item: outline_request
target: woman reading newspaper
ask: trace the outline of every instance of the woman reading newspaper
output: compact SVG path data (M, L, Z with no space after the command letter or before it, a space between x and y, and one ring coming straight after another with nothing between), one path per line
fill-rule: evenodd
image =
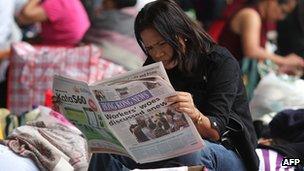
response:
M178 94L167 98L167 102L171 103L171 107L175 110L189 115L205 142L205 146L202 150L182 156L163 161L143 164L139 164L126 157L108 154L97 154L93 155L90 166L91 170L126 170L138 168L155 168L181 166L204 165L209 170L258 170L258 158L254 151L257 141L251 117L238 63L235 59L226 49L215 44L205 31L188 18L177 4L171 0L157 0L146 5L139 13L135 21L135 32L137 40L139 44L148 57L145 63L147 65L155 62L162 61L171 82Z

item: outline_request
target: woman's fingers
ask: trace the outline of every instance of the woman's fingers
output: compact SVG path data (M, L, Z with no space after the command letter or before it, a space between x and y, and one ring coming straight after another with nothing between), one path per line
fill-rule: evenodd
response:
M186 92L177 92L177 95L168 97L166 98L167 102L174 102L172 103L179 102L193 102L193 100L191 94Z
M174 108L174 110L180 113L184 113L188 115L192 115L193 111L193 109L184 107L179 107L181 108Z
M171 96L167 98L166 99L167 102L172 104L169 106L171 107L178 112L187 114L188 115L192 118L194 119L197 117L196 108L193 102L193 99L191 94L186 92L177 92L177 95Z
M175 103L171 104L171 107L178 109L179 108L190 108L194 106L190 103L188 102L177 102L179 103Z
M174 102L172 103L179 102L185 102L189 101L187 97L185 96L175 95L177 96L172 96L167 98L167 100L166 98L167 102Z

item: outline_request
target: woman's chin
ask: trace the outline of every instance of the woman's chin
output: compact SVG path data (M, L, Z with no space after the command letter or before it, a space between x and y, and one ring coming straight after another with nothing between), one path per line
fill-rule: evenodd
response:
M163 64L165 69L168 70L173 69L177 64L173 62L163 61L162 62Z
M165 66L163 67L167 70L170 70L174 68L173 66Z

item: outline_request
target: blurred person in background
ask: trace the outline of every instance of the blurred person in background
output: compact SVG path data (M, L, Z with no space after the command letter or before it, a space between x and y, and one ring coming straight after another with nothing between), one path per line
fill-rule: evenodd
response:
M265 48L267 28L267 22L276 22L281 20L296 7L297 0L257 0L255 1L250 1L250 5L244 7L239 10L234 14L231 17L227 22L222 31L219 37L218 43L221 45L226 47L237 59L240 63L244 57L252 58L253 59L264 60L268 59L279 65L281 67L287 67L296 69L304 67L304 60L295 54L289 54L285 57L275 54L268 52Z
M83 5L89 17L90 21L91 21L94 16L99 9L103 0L81 0L81 2Z
M277 27L278 39L277 37L278 53L281 55L287 55L291 53L294 53L300 56L304 59L304 0L298 0L298 3L295 9L283 20L279 22L278 23Z
M283 20L279 22L278 21L277 30L277 35L278 35L277 39L278 53L281 55L287 55L291 53L294 53L300 56L304 59L304 0L298 0L298 3L295 9ZM304 67L301 71L301 69L295 71L287 67L281 69L286 71L283 72L291 72L291 74L296 74L294 75L303 76L300 78L304 79Z
M178 4L182 9L188 16L189 17L193 20L197 20L196 12L195 7L194 1L192 0L176 0L176 1Z
M25 25L32 24L37 22L41 23L41 33L39 34L40 38L37 43L45 45L75 46L80 42L90 25L88 17L86 12L83 6L79 0L29 0L23 9L18 17L18 21L21 25Z
M224 10L228 4L228 1L226 0L191 0L194 5L196 12L197 19L201 22L204 27L204 29L208 29L209 27L213 22L221 17ZM181 1L185 1L187 0L183 0Z
M0 107L6 107L6 100L7 78L7 70L9 63L8 58L10 54L10 47L13 42L17 42L21 40L22 38L22 34L20 29L16 23L14 17L18 15L27 1L28 0L1 0L0 3Z
M103 0L98 12L91 17L91 26L84 37L83 42L88 43L93 43L97 45L102 48L103 52L103 58L107 59L124 67L128 70L133 69L140 67L143 63L145 59L144 55L142 51L138 45L135 38L134 31L134 25L135 15L137 14L137 10L135 6L137 2L136 0Z

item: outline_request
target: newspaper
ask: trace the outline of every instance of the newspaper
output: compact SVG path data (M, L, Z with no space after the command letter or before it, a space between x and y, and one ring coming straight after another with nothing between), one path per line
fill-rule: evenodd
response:
M130 157L139 163L144 163L157 161L179 156L199 150L205 146L190 117L182 113L177 112L170 108L164 98L177 94L170 83L162 63L158 62L120 75L115 77L88 85L87 83L56 75L54 78L53 89L54 93L60 101L60 108L66 117L80 129L86 137L88 142L91 152L120 154Z

